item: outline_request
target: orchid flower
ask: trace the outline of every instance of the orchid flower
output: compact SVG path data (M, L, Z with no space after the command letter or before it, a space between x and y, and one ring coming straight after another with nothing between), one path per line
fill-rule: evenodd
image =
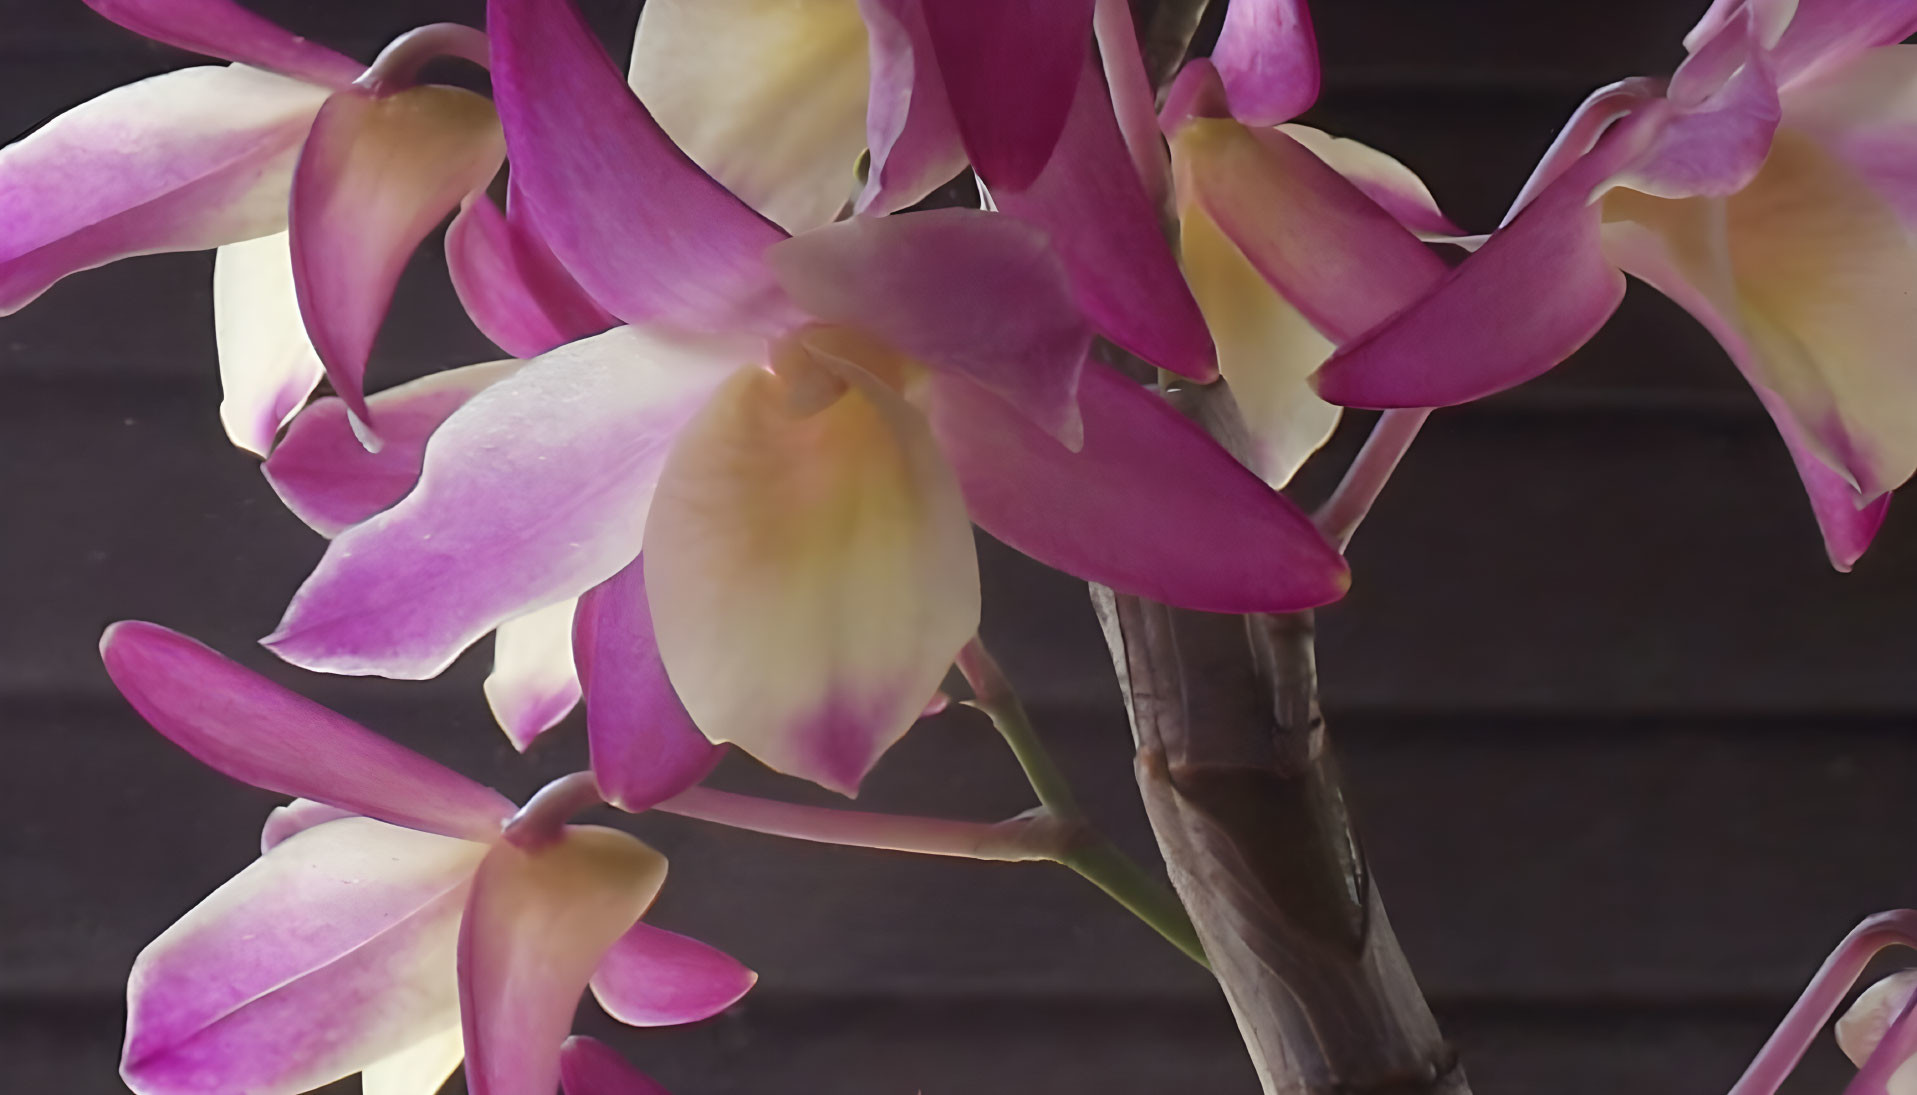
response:
M1170 142L1184 269L1217 345L1219 365L1251 437L1253 466L1274 486L1282 486L1329 437L1341 412L1312 392L1307 379L1334 351L1431 289L1445 275L1445 264L1419 240L1458 236L1418 177L1398 161L1359 142L1288 121L1315 101L1319 68L1309 16L1301 0L1233 0L1212 58L1189 62L1173 81L1160 122ZM1116 54L1125 39L1111 36L1106 52Z
M485 63L485 40L476 30L448 25L422 28L395 41L370 68L275 26L228 0L87 0L95 11L149 38L235 63L182 69L116 89L60 115L0 154L0 315L13 313L69 274L135 255L217 247L214 297L223 386L222 422L235 444L262 455L324 374L361 420L367 415L360 391L368 355L405 260L436 223L496 175L505 150L496 114L485 98L456 88L416 84L419 67L440 52Z
M1101 334L1150 363L1200 381L1217 376L1212 347L1201 316L1162 234L1151 196L1129 164L1127 143L1092 46L1095 0L800 0L651 0L642 10L630 66L630 84L669 136L702 168L766 217L792 233L826 224L845 210L878 215L908 207L971 164L1000 209L1041 227L1065 264L1073 295ZM855 174L862 149L870 153L863 185Z
M1917 437L1907 427L1917 408L1917 372L1907 361L1917 324L1908 299L1917 284L1910 177L1917 160L1913 134L1917 53L1896 44L1917 27L1917 5L1903 0L1864 4L1835 0L1718 0L1684 41L1689 55L1666 86L1634 78L1597 91L1578 109L1521 194L1503 228L1436 290L1332 359L1317 376L1320 394L1344 406L1431 407L1475 399L1542 373L1594 334L1622 299L1626 271L1681 304L1719 340L1774 419L1805 483L1833 565L1847 571L1867 547L1884 517L1890 493L1917 469Z
M468 1089L476 1095L552 1092L559 1079L561 1052L579 997L588 985L608 1013L632 1025L672 1025L710 1017L737 1001L753 984L754 974L713 948L639 922L665 877L665 858L626 833L564 822L583 802L574 795L541 793L520 812L498 794L272 683L185 637L148 623L115 624L102 639L102 657L115 684L147 722L197 758L227 776L298 799L273 813L262 836L262 856L146 947L132 969L122 1075L138 1095L182 1095L219 1089L290 1095L360 1071L368 1095L431 1095L464 1057Z
M339 535L267 644L292 663L326 671L417 678L434 675L486 631L616 578L631 634L615 657L596 659L587 694L589 732L595 687L646 696L673 718L680 702L706 740L735 743L769 765L847 793L923 710L979 619L970 520L1041 561L1128 592L1218 612L1295 609L1335 599L1347 584L1344 564L1302 515L1154 395L1086 359L1092 335L1043 232L1014 218L963 209L849 220L788 237L697 168L665 137L567 2L496 0L489 12L495 89L526 217L580 288L626 325L543 354L466 400L433 434L411 493Z

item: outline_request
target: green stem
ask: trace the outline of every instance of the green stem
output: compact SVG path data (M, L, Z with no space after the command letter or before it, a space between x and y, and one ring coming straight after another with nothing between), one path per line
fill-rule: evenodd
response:
M975 637L961 650L956 663L975 694L970 704L988 716L1011 750L1043 808L1051 816L1085 835L1052 859L1090 881L1201 966L1209 966L1197 934L1183 906L1169 889L1088 823L1071 788L1036 733L1024 706L983 644Z

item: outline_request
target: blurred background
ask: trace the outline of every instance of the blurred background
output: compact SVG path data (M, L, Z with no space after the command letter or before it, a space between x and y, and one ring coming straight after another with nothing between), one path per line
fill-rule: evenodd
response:
M1717 347L1672 306L1637 285L1614 323L1571 363L1519 391L1436 416L1354 544L1352 596L1321 614L1323 692L1362 833L1402 941L1480 1095L1710 1095L1727 1088L1831 945L1865 913L1917 902L1917 508L1898 508L1855 575L1831 573L1782 444ZM577 716L520 758L493 726L479 691L487 644L429 684L321 678L286 669L255 646L322 549L219 432L207 255L145 258L72 278L0 328L0 1091L114 1093L125 974L139 948L252 857L270 797L211 774L151 732L111 691L94 649L105 623L134 616L176 627L516 796L581 763ZM760 987L734 1011L692 1029L617 1033L615 1043L676 1093L1256 1092L1228 1012L1210 979L1062 868L944 862L791 843L645 816L629 825L672 857L672 877L651 919L726 948L762 973ZM1329 0L1316 6L1326 90L1307 120L1402 157L1469 230L1487 230L1584 93L1625 74L1667 74L1704 0ZM1099 820L1142 856L1154 852L1129 775L1129 733L1083 587L986 543L986 634ZM76 0L6 0L0 57L0 136L10 137L107 88L190 61L105 23ZM879 766L861 806L995 820L1031 804L1015 767L983 718L959 709L926 722ZM496 355L460 314L433 240L409 274L368 376L371 388ZM480 22L481 0L264 0L250 5L362 59L408 26L441 19ZM719 785L824 803L827 796L736 762ZM1814 1052L1792 1090L1835 1090L1845 1066L1828 1044ZM600 30L623 52L638 0L588 2ZM1321 491L1363 435L1360 415L1303 478ZM588 1002L581 1029L613 1031Z

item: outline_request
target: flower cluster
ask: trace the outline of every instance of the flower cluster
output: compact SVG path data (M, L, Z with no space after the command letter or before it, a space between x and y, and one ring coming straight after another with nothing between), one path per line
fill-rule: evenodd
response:
M364 66L223 0L86 0L99 13L145 36L232 63L183 69L103 94L0 152L0 312L24 307L59 278L133 254L212 248L223 423L292 511L331 543L264 645L295 666L332 673L427 679L493 633L492 710L520 750L583 703L592 771L558 781L521 807L161 627L125 622L102 639L108 674L151 725L215 770L295 799L267 820L260 857L152 944L132 971L123 1075L139 1095L292 1094L359 1072L369 1094L426 1095L462 1061L476 1095L616 1095L657 1090L603 1045L567 1036L581 994L635 1026L699 1021L740 1000L755 976L730 957L640 920L665 877L664 858L623 831L569 823L581 809L670 810L795 836L945 854L1072 860L1079 820L1035 778L1046 811L995 826L795 809L700 788L727 749L847 795L930 707L956 660L979 685L977 527L1039 561L1111 589L1205 612L1290 612L1335 601L1349 585L1341 548L1429 409L1479 398L1548 370L1603 325L1632 274L1677 301L1717 336L1779 424L1840 570L1857 561L1917 460L1915 344L1917 121L1917 3L1897 0L1717 0L1685 42L1689 56L1668 81L1634 78L1596 92L1569 121L1498 231L1468 238L1399 161L1296 121L1319 93L1316 46L1303 0L1230 0L1216 47L1157 91L1147 78L1126 0L649 0L623 74L569 0L488 0L485 28L423 26ZM367 394L366 367L402 266L447 215L446 269L472 321L508 355ZM1388 409L1365 453L1315 521L1280 492L1332 432L1344 407ZM1155 371L1173 389L1227 386L1242 442L1232 453L1140 378ZM441 57L485 67L491 95L421 81ZM1904 993L1860 1051L1917 1043ZM969 169L983 208L917 208L930 193ZM1095 880L1139 911L1152 899L1109 875Z

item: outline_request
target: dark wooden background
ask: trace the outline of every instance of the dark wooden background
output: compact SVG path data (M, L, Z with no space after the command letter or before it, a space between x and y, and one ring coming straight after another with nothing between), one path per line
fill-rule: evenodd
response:
M1725 1090L1830 945L1864 913L1917 901L1912 790L1917 784L1917 506L1895 509L1878 547L1850 577L1829 572L1783 448L1717 348L1668 304L1635 287L1616 323L1577 359L1540 383L1436 418L1356 542L1354 594L1322 615L1324 690L1363 831L1400 935L1482 1095L1708 1095ZM94 645L109 620L139 616L180 628L516 795L579 762L576 721L520 759L491 725L477 687L489 660L483 647L428 685L318 678L286 670L253 646L322 549L218 431L206 255L144 259L72 279L0 328L0 1092L90 1095L121 1090L115 1072L125 971L138 948L249 859L269 798L204 770L149 731L112 693ZM637 1062L683 1093L1252 1092L1256 1087L1210 981L1074 878L1053 867L961 864L798 845L649 816L632 825L674 858L655 921L724 945L764 974L747 1003L701 1027L621 1037ZM1401 155L1466 226L1487 229L1583 92L1622 74L1667 72L1698 0L1329 0L1316 5L1328 80L1313 121ZM1140 852L1151 847L1128 775L1128 735L1083 589L988 545L987 630L1100 819ZM12 135L105 88L185 61L106 25L75 0L0 3L0 134ZM1014 768L982 720L962 710L929 721L880 766L869 806L992 819L1029 805ZM461 318L431 254L410 274L371 371L374 386L494 355ZM479 0L277 1L271 13L362 58L404 27L438 18L478 19ZM740 764L720 774L724 784L824 801ZM1825 1045L1795 1090L1835 1090L1843 1065ZM637 0L593 7L609 39L628 34Z

